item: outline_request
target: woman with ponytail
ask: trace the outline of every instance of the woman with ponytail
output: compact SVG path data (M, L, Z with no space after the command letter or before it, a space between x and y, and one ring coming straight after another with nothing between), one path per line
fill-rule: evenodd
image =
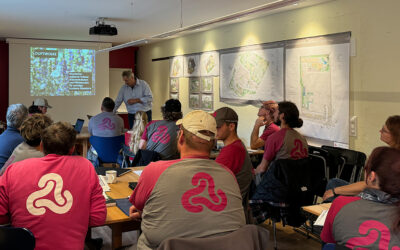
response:
M300 128L303 124L303 120L299 116L299 111L294 103L285 101L278 104L278 109L276 109L273 115L276 124L280 126L281 130L276 132L270 136L265 145L265 150L263 158L261 162L256 169L256 175L265 172L268 168L269 164L274 160L281 159L300 159L308 156L308 145L306 139L298 132L293 128Z
M140 139L143 133L148 122L148 118L146 112L142 111L139 111L135 113L135 115L134 124L131 131L128 132L131 134L129 145L131 153L132 151L135 155L139 149Z
M365 184L366 188L356 197L352 197L340 196L334 200L327 216L321 235L322 241L326 243L334 243L345 246L351 249L400 249L400 150L388 147L379 147L374 149L367 162L365 169Z

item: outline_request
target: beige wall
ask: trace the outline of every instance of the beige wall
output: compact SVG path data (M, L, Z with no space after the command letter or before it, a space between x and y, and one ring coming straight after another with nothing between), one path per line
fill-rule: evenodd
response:
M390 115L399 114L400 102L400 86L398 76L400 64L395 62L400 58L400 49L399 45L400 37L400 16L398 12L400 8L400 0L337 0L318 5L268 16L199 33L144 46L139 49L138 71L140 77L149 82L154 95L154 118L161 118L159 108L169 97L168 77L169 73L169 64L167 60L155 62L150 61L155 58L242 46L247 45L351 31L355 44L355 56L351 57L350 84L350 116L358 116L358 132L357 137L350 137L350 148L362 151L369 154L373 148L383 144L379 139L379 130L386 119ZM239 135L248 146L250 135L258 108L249 105L232 107L239 113ZM190 111L188 107L188 92L187 79L181 78L180 91L180 99L183 105L184 114ZM219 91L218 78L215 78L214 93L214 108L229 106L219 101Z

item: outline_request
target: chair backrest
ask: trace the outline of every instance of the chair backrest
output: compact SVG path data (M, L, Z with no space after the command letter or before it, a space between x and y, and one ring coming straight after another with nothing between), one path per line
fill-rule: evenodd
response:
M275 161L276 166L274 170L274 175L276 179L282 183L283 187L287 192L286 200L282 200L287 203L291 206L299 206L310 205L313 203L314 193L314 181L312 178L312 171L313 173L311 158L307 158L295 160L291 159L280 159Z
M159 153L155 151L142 149L139 149L134 158L132 162L132 166L147 166L150 162L154 162L160 160L161 158Z
M31 231L25 228L17 228L5 226L0 226L0 249L15 250L23 249L26 250L30 250L35 248L35 238Z
M362 152L342 148L327 146L325 146L325 145L321 147L332 153L336 153L338 154L345 159L345 163L343 167L342 171L339 171L339 175L337 177L350 182L351 183L361 180L362 174L366 159L366 155Z
M314 195L322 197L325 191L328 178L327 177L327 169L325 168L326 164L326 162L325 158L320 155L309 154L310 161L312 166L312 170L311 172L313 183L313 188L312 188Z
M327 174L327 178L329 181L329 179L337 177L339 172L343 167L345 163L345 158L341 156L340 152L339 152L335 150L329 150L329 148L322 148L313 146L309 146L309 154L318 155L324 158L326 163Z
M269 236L269 231L259 226L253 225L246 225L231 233L221 236L212 237L204 238L172 238L164 240L157 249L160 250L185 250L189 249L194 250L227 249L234 250L264 250L268 248Z
M119 155L119 152L123 146L124 142L124 135L119 136L111 137L106 137L90 136L89 141L96 151L101 162L106 163L116 163Z

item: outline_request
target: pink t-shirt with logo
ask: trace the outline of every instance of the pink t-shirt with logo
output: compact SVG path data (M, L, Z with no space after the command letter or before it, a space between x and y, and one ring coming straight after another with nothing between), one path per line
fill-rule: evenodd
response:
M0 179L0 223L3 224L9 220L8 214L10 214L11 225L15 227L24 227L28 229L34 234L36 241L36 249L83 249L85 237L89 226L98 226L104 224L106 217L106 207L98 177L91 163L85 158L78 156L63 156L53 154L40 158L33 158L11 164Z

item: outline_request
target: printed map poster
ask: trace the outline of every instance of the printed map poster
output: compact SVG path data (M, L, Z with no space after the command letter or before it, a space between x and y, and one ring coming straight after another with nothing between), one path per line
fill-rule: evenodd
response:
M200 55L190 55L184 57L184 77L187 77L200 76Z
M283 48L275 48L263 49L259 49L231 52L221 54L220 90L220 97L222 101L227 101L236 103L240 103L248 101L263 100L270 100L283 101Z
M304 121L302 128L299 129L305 136L343 143L349 144L349 55L350 47L349 43L341 44L323 45L319 46L294 48L286 50L286 99L295 103L299 109L301 117Z
M177 56L170 59L170 77L183 77L184 67L184 57L182 56Z
M219 54L216 50L212 52L206 52L201 54L200 59L200 72L201 76L218 76L219 74Z
M200 109L200 94L190 94L189 97L189 108L194 109Z
M190 78L189 79L189 93L199 93L200 91L200 78L198 77L192 77Z
M170 78L170 92L178 92L179 90L179 78Z
M212 93L213 91L213 77L202 77L201 80L201 92L204 93Z
M209 111L213 110L213 95L211 94L202 94L201 97L201 109L204 110Z

